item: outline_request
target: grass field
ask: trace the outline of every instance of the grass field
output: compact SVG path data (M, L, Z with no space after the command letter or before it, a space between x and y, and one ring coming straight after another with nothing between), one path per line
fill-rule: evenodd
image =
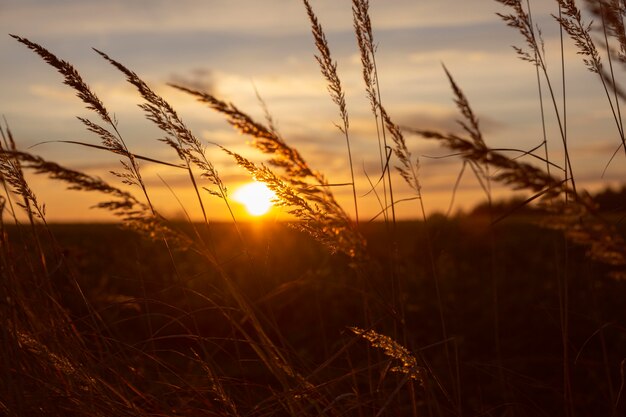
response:
M397 324L388 308L392 300L384 224L370 224L363 229L372 256L371 271L358 277L342 257L330 256L321 245L283 225L240 225L248 248L243 253L232 224L215 225L224 268L267 325L280 348L317 389L337 400L332 409L350 413L405 415L412 413L407 387L393 392L407 380L389 371L395 361L353 336L347 326L371 327L383 334L398 334L418 359L428 386L413 388L418 413L454 414L452 390L459 385L462 408L471 414L484 410L493 415L561 415L563 404L563 367L560 287L567 276L569 303L568 348L572 356L570 381L577 415L609 414L620 387L620 368L626 341L623 299L626 283L606 278L607 268L586 260L583 248L568 247L561 234L530 225L527 217L511 218L492 230L485 218L468 217L450 219L434 218L429 223L454 370L450 376L441 331L437 298L424 250L424 223L404 222L398 224L399 259L394 267L398 274L403 322ZM81 334L81 348L92 361L88 370L123 392L136 408L125 413L222 414L227 412L215 397L212 378L217 378L241 415L268 415L285 413L278 409L280 387L230 321L234 318L223 309L235 308L223 282L199 255L182 251L170 252L162 242L150 242L114 225L80 225L50 225L66 268L77 278L77 283L67 282L67 272L51 274L60 302L75 332ZM3 389L3 405L24 414L105 413L96 402L84 409L74 410L70 389L80 389L80 381L58 369L60 364L41 354L42 348L22 343L20 353L8 358L4 378L17 384ZM13 227L8 230L14 265L32 264L32 254L22 249L24 234ZM83 365L60 339L59 355L76 367ZM494 275L497 281L498 313L494 315ZM121 383L132 383L140 392L128 391ZM95 393L84 392L95 401L104 401ZM495 233L496 249L490 244L489 233ZM41 329L33 334L43 338L49 332ZM211 364L212 377L201 364ZM251 324L240 322L242 333ZM496 316L499 332L494 333Z
M172 160L158 160L133 153L106 106L73 66L38 44L17 35L11 36L55 68L94 116L79 119L100 143L73 143L113 153L122 161L111 182L60 165L22 149L6 123L1 127L0 172L3 184L0 259L0 413L9 416L52 415L85 416L568 416L621 416L626 412L623 396L626 362L626 246L623 239L624 192L605 192L593 198L577 184L569 153L565 109L553 86L539 30L533 25L527 2L499 1L511 12L500 17L523 36L519 56L535 66L545 102L539 101L542 119L551 114L559 128L564 160L557 162L547 154L547 140L532 150L491 149L466 95L445 67L460 119L460 133L397 125L382 103L376 63L376 46L367 1L353 0L354 28L378 142L380 168L370 185L380 204L380 221L368 222L358 216L360 199L355 185L348 106L324 31L311 4L305 0L320 69L338 113L338 133L346 145L346 167L351 179L350 216L334 196L335 187L277 132L270 114L260 123L233 104L183 85L174 86L221 115L269 160L260 165L229 149L216 145L247 173L274 193L274 204L292 217L290 221L241 221L232 213L232 199L202 141L185 125L175 110L134 72L100 50L98 55L122 73L141 98L146 118L164 133L161 145L172 149ZM620 108L622 97L610 59L626 61L625 6L619 1L589 1L589 12L602 20L607 48L597 50L588 25L574 1L559 0L555 24L574 41L607 97L620 142L625 144ZM487 202L468 214L426 216L419 173L419 161L406 144L407 133L436 141L457 156L479 182ZM78 192L101 195L97 208L110 212L119 221L114 224L51 224L25 172L46 176ZM186 171L194 198L182 205L200 207L200 221L169 220L152 201L144 167L152 163ZM395 212L399 180L412 191L417 221L399 221ZM505 203L492 199L492 185L498 182L527 195ZM208 201L225 205L233 221L214 222Z

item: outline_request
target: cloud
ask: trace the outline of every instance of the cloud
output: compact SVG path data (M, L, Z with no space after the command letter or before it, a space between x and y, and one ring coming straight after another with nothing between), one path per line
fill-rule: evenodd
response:
M103 2L94 0L80 1L73 0L53 1L33 0L15 1L5 1L3 9L4 21L31 21L34 32L50 35L85 35L112 32L138 33L147 32L180 32L211 31L243 33L262 33L274 36L308 32L308 24L303 5L299 2L290 0L238 0L234 6L231 2L212 0L179 0L175 2L160 0L136 0L132 1L114 0ZM387 0L371 2L372 21L380 31L391 28L447 26L471 22L479 23L493 18L493 12L497 7L479 0L468 0L461 3L451 0L424 3L407 0ZM331 32L352 27L350 3L331 0L322 0L313 5L327 31ZM71 19L72 25L65 23Z
M213 71L205 68L195 68L185 74L173 73L169 76L169 83L184 86L191 89L212 94L214 93L215 85Z
M89 35L113 32L123 32L128 34L157 32L230 31L241 33L263 31L278 32L293 31L303 23L295 19L284 20L282 27L276 24L278 17L277 10L293 17L300 15L304 22L305 16L301 5L295 2L281 0L255 1L239 1L235 8L230 2L197 0L179 0L175 3L161 0L136 0L132 1L112 0L105 2L89 0L85 1L39 1L10 2L4 9L4 20L9 21L32 22L32 27L35 32L58 36L63 35ZM73 25L66 24L71 18Z

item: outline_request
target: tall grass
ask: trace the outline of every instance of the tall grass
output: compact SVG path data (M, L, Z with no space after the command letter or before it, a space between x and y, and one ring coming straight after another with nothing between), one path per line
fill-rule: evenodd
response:
M120 185L66 167L22 149L7 122L0 127L1 231L0 334L0 411L5 415L173 416L177 415L262 416L420 415L439 416L486 415L621 415L623 406L625 323L612 298L624 296L626 245L615 224L576 183L568 141L565 92L561 104L549 72L540 32L533 22L529 1L497 0L510 10L499 17L520 33L527 49L515 47L520 58L536 66L541 120L545 124L544 97L552 104L565 159L562 167L548 156L546 131L541 145L531 150L491 148L469 99L444 66L459 115L460 132L439 132L422 126L400 127L383 105L369 1L352 1L353 22L367 95L376 127L380 173L368 186L379 198L384 221L382 239L373 226L359 221L359 199L355 179L348 110L336 62L312 3L304 0L304 12L309 17L320 70L342 121L337 127L346 143L353 198L353 217L336 200L332 184L277 132L269 115L263 124L235 105L206 92L172 84L220 115L238 131L252 139L251 145L269 158L266 166L218 144L202 142L187 126L174 108L136 73L102 51L94 50L138 91L145 117L163 132L162 142L173 151L171 161L135 154L116 121L76 68L39 44L20 36L10 35L53 67L97 119L77 118L101 144L71 142L121 156L120 169L113 172ZM436 142L459 157L474 174L484 191L491 211L486 229L500 231L489 238L475 230L482 219L427 217L419 172L419 159L410 152L407 134ZM587 68L596 74L618 132L618 150L625 145L620 105L623 95L613 61L626 62L625 5L617 0L588 1L590 12L598 17L604 42L596 42L575 1L556 1L554 23L575 42ZM63 229L47 223L45 207L27 180L29 171L65 184L70 190L101 195L97 208L111 212L129 232L113 236L87 257L104 276L97 282L61 240ZM280 226L260 237L233 213L229 192L206 146L226 154L253 179L267 185L293 220L285 224L304 234L290 235ZM144 164L163 164L186 172L196 201L182 203L199 207L203 223L179 222L164 217L153 203L143 168ZM414 193L417 223L401 223L396 219L392 166ZM529 332L527 320L535 316L533 293L548 301L546 317L551 318L557 296L560 350L552 349L553 335L536 321ZM496 213L490 200L493 181L530 195L506 213ZM513 237L527 244L552 246L553 252L527 247L529 264L499 258ZM212 220L210 206L217 200L232 216L228 226ZM487 307L482 297L486 270L491 272L494 285L493 309ZM560 277L556 291L545 277L533 276L532 262ZM490 343L473 341L492 325L497 352L489 355ZM542 215L512 219L515 211L528 205L540 207ZM129 282L111 284L105 272L111 267ZM526 347L546 343L526 356L517 357L516 342ZM493 311L491 325L464 321L463 310L480 322ZM500 268L518 281L496 281ZM464 248L470 255L454 252L464 239L475 239ZM584 307L572 303L588 294L595 298ZM532 340L519 341L515 334L521 327ZM294 269L300 259L311 261L305 271ZM118 246L135 250L137 254L115 252ZM487 253L474 254L490 238ZM97 251L117 253L111 260ZM483 257L494 261L483 270ZM575 311L590 322L573 319ZM514 232L521 221L523 233ZM585 259L569 258L584 253Z

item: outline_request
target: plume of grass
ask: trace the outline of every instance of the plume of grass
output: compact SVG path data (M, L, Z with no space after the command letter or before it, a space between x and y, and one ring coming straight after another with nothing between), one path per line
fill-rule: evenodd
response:
M97 191L115 198L112 200L99 203L95 207L111 211L122 220L124 224L132 230L153 240L165 239L177 248L193 248L203 254L208 261L216 268L228 286L230 292L247 319L253 322L255 330L261 341L255 340L251 335L241 329L252 347L267 366L278 378L287 390L291 385L289 379L299 381L298 384L306 384L305 380L292 368L279 350L267 335L250 304L235 286L233 281L223 269L215 258L201 247L195 247L196 243L183 233L169 227L168 222L144 204L138 201L130 194L107 184L101 180L76 171L71 170L28 153L16 151L10 151L10 156L21 161L25 168L33 169L36 173L46 175L53 179L68 183L70 189L84 191Z
M36 221L46 223L45 214L45 205L39 203L36 195L29 185L25 177L20 160L6 154L6 152L12 152L16 149L16 145L10 129L6 125L6 129L0 126L0 176L7 195L7 199L11 202L12 200L9 194L10 190L21 201L16 201L16 205L24 210L27 215L37 250L33 252L38 254L39 262L45 274L47 271L47 262L46 257L38 230L36 227ZM18 222L17 218L13 212L16 223ZM5 213L0 213L1 217Z
M443 68L452 89L454 96L454 101L462 117L457 122L466 133L477 148L486 149L487 147L484 141L477 116L474 113L466 96L456 83L449 71L444 64ZM474 160L466 160L469 164L486 195L489 202L491 202L491 188L490 181L489 164L481 164Z
M5 129L0 128L0 135L2 139L0 142L0 175L4 183L8 185L14 194L21 197L22 201L15 203L26 212L32 224L35 218L45 221L45 206L39 203L35 194L30 187L24 175L19 159L12 158L10 153L16 151L16 145L12 134L8 126L5 133Z
M13 374L10 380L24 391L18 394L24 399L20 401L10 399L8 403L3 403L8 415L51 415L104 416L113 414L118 415L148 415L133 403L133 397L137 398L139 391L128 382L120 378L119 384L110 380L110 370L95 364L95 360L82 345L81 337L74 332L61 330L68 327L69 321L59 318L58 308L48 308L48 314L54 318L47 323L51 326L45 333L45 337L34 329L20 329L16 326L28 326L32 321L20 319L20 323L11 322L7 329L3 330L3 348L10 344Z
M582 60L590 71L599 74L601 73L603 66L599 53L591 37L592 23L586 24L581 17L581 13L574 0L557 0L557 1L563 12L561 17L554 16L563 29L567 32L578 48L578 53L586 57Z
M592 23L585 23L575 0L557 0L560 14L554 17L561 27L575 43L586 67L592 72L598 74L605 93L622 142L622 148L625 144L618 98L620 90L616 83L611 64L608 75L604 67L598 50L591 36ZM547 74L542 41L538 43L530 17L523 9L520 0L497 0L501 3L514 9L512 14L499 16L509 25L519 30L533 54L519 48L515 48L522 59L529 61L541 68L545 76L560 126L561 124L549 78ZM536 182L535 186L528 188L537 192L545 185L545 190L558 190L571 197L575 202L574 212L596 213L588 200L577 198L577 194L563 129L561 129L566 157L566 179L572 180L572 189L554 184L555 178L524 166L526 176L522 175L521 167L510 166L510 173L517 171L518 179L515 174L500 179L516 183L524 189L524 183ZM601 17L603 24L603 29L616 38L621 47L623 38L623 5L618 2L590 1L592 12ZM621 240L612 228L605 229L606 224L602 221L598 222L598 215L591 215L594 220L592 225L583 226L588 232L575 232L570 238L594 248L592 241L606 240L615 244L613 251L607 249L610 258L619 259ZM597 248L588 254L595 259L603 258ZM604 229L605 239L591 231L597 228ZM611 53L605 31L605 40L610 63ZM502 166L509 164L499 154L498 158ZM612 100L609 89L612 89L615 96ZM586 237L578 239L576 235Z
M327 88L330 94L332 101L338 106L341 119L342 125L336 125L344 136L346 141L352 186L356 222L358 225L359 219L357 198L352 155L348 130L349 130L349 119L346 105L345 96L337 70L337 62L333 61L324 31L308 0L303 0L311 25L312 33L319 55L314 55L320 67L321 72L328 84Z
M369 342L371 346L382 350L385 355L398 362L400 364L390 369L393 372L397 372L405 375L409 378L419 382L422 387L425 383L425 371L423 367L418 365L416 357L405 347L390 337L379 333L372 329L367 330L356 327L348 327L352 332L358 336Z
M613 64L613 56L615 56L619 62L626 65L626 30L624 26L624 16L626 16L626 6L620 0L596 1L591 1L587 0L586 2L591 13L600 18L602 26L602 32L604 40L604 46L609 68L607 72L599 61L597 71L591 71L599 74L620 135L621 142L621 148L626 145L623 123L620 104L618 97L624 98L624 94L616 79ZM565 27L564 20L568 21L569 26L577 27L582 24L580 17L580 13L576 14L572 9L573 15L566 15L566 19L560 19L561 26ZM611 46L609 38L616 40L619 47L617 50ZM573 39L577 32L573 31L569 34ZM585 55L583 48L579 48L581 54ZM584 42L593 41L590 39L584 38ZM609 90L613 93L613 97L609 94ZM575 8L575 4L571 8Z
M39 239L37 248L25 245L26 255L18 265L7 265L7 260L14 258L18 253L5 236L3 231L2 257L0 295L3 301L0 305L0 317L4 323L0 336L0 360L4 384L1 384L2 408L7 415L61 415L65 414L103 416L112 414L121 415L129 413L143 415L130 400L138 391L122 378L112 379L112 362L98 363L106 354L110 342L97 326L89 336L90 350L69 314L61 303L60 291L67 291L67 287L59 287L60 282L54 279L61 269L64 280L75 278L65 266L63 257L58 249L47 254L54 268L45 269L34 268L29 254L44 256L44 250ZM70 184L71 188L83 191L94 190L125 199L128 194L108 186L100 181L72 171L33 155L17 150L11 137L12 147L0 149L0 161L11 161L9 169L16 175L16 171L33 170ZM90 314L88 318L96 322L98 318ZM24 193L23 186L14 192ZM25 178L23 173L17 177Z
M275 205L288 207L288 212L301 221L293 226L309 234L322 243L332 252L340 252L352 258L363 261L365 252L364 241L361 235L354 229L347 227L349 220L339 205L331 206L324 200L311 199L311 196L303 196L264 165L258 166L242 156L223 148L221 149L234 158L238 164L249 172L254 179L265 184L276 196ZM310 200L316 202L311 205Z
M137 74L99 50L93 49L100 55L125 75L128 82L136 88L146 102L139 106L144 110L147 119L155 123L167 136L161 140L173 148L184 163L187 170L199 204L205 222L208 223L207 214L191 167L194 163L202 172L201 176L213 184L218 190L207 190L213 195L226 199L226 188L222 182L217 171L212 163L206 156L204 146L186 126L171 105L149 87Z
M308 233L334 251L339 251L354 259L363 259L364 247L364 239L352 226L349 216L345 213L328 188L328 184L323 176L310 168L297 150L287 145L275 130L255 121L232 104L224 102L205 92L201 92L179 85L171 86L194 96L201 102L226 116L228 122L239 131L254 138L253 145L263 152L273 156L269 163L286 171L286 175L279 176L265 166L259 168L242 156L220 146L222 150L231 156L257 180L266 184L278 197L278 204L290 207L290 213L302 221L293 225ZM238 304L253 324L262 341L263 351L258 350L255 343L253 346L261 358L279 379L286 389L290 384L283 377L293 378L305 387L309 384L291 367L266 334L248 302L241 296L228 276L222 272L224 278ZM223 197L226 202L226 196L224 192Z
M101 139L103 146L113 153L123 155L128 161L121 161L123 172L111 171L126 184L139 186L143 193L149 206L153 209L149 196L141 175L139 165L123 139L117 128L117 122L110 114L102 102L93 92L74 67L69 63L58 58L42 46L22 37L15 35L10 35L33 51L59 72L64 78L64 83L74 89L77 95L86 105L88 109L94 111L109 126L112 131L103 126L82 117L78 117L88 130L98 135Z
M208 93L190 89L183 86L172 85L176 88L194 96L201 102L225 116L230 124L242 133L253 137L252 145L264 153L271 155L269 164L284 171L283 175L276 174L267 167L260 168L241 156L222 148L237 160L237 162L259 181L263 182L276 193L280 201L278 203L293 208L292 214L305 222L294 226L304 227L307 232L320 240L334 252L338 251L356 257L363 256L364 240L358 231L352 225L350 218L336 200L329 187L327 180L318 172L312 169L297 150L289 145L273 130L256 121L233 105L218 99ZM336 236L329 240L328 236Z
M543 226L563 230L566 237L575 243L587 246L589 258L622 269L626 266L626 246L619 233L600 216L592 202L587 198L580 197L573 189L567 186L567 180L560 180L534 165L511 158L501 152L489 148L483 140L470 139L453 133L443 133L431 130L407 129L425 138L437 140L445 147L457 153L465 160L471 163L487 165L493 168L495 173L491 175L491 179L502 183L514 189L531 191L534 195L528 202L538 198L553 199L566 194L572 207L567 211L573 215L557 217ZM460 101L457 97L457 103L463 107L467 106L466 110L461 109L462 114L467 115L473 114L467 100ZM565 208L556 206L550 209L560 214ZM454 90L462 93L451 77ZM623 272L617 271L613 275L617 277Z
M322 174L312 169L297 150L291 147L273 130L254 120L248 115L237 108L234 104L223 101L206 92L201 92L181 85L169 84L174 88L194 96L198 101L207 105L212 109L224 115L229 123L242 134L253 137L252 145L264 153L271 155L270 165L283 169L286 173L285 177L294 178L301 180L311 179L318 185L325 185L326 181Z
M567 139L565 101L561 112L558 107L556 96L548 70L545 54L544 43L541 32L539 28L535 29L531 16L524 8L521 0L495 0L513 10L510 14L497 13L500 18L509 26L519 31L526 43L528 50L517 46L512 46L519 58L530 63L539 68L544 77L557 122L565 156L565 177L571 182L574 193L576 193L576 185L571 162Z
M620 280L626 279L626 243L615 227L600 217L596 210L596 205L589 196L582 196L578 204L561 205L551 209L555 214L541 224L545 227L561 231L572 243L586 247L586 254L589 259L613 268L609 273L612 278Z
M218 187L218 191L208 190L209 192L222 198L228 204L226 191L217 172L205 155L203 146L185 126L171 106L155 93L134 73L121 64L99 51L95 51L127 76L127 80L137 88L146 101L141 107L146 112L148 119L156 123L159 128L169 135L163 141L173 147L185 162L188 170L190 161L202 170L202 174ZM255 331L255 335L243 332L248 343L271 372L280 382L287 392L294 382L299 385L307 384L305 380L294 370L282 353L267 334L253 307L240 291L213 254L204 247L194 247L216 270L227 286L228 290L247 320L251 322ZM152 205L147 206L130 196L117 194L121 199L99 203L97 207L110 210L135 230L154 238L167 240L178 236L177 232L171 233L165 219L158 215ZM41 168L41 172L69 182L75 187L96 188L93 182L75 172L59 170L59 166L39 163L43 161L31 160L34 168ZM111 148L110 143L116 137L97 124L83 122L94 131L101 134L105 148L116 153L121 153L128 157L132 164L124 166L139 174L134 155L124 147ZM62 73L68 73L72 67L68 64L50 58L51 62L59 68ZM293 415L302 407L292 398L287 398L287 405ZM46 57L51 54L39 46L34 50ZM138 174L137 177L129 177L128 182L135 178L145 192L145 186ZM87 89L82 81L75 84L80 91ZM98 182L98 184L114 194L118 193ZM183 242L199 243L186 238ZM94 96L90 93L87 97L92 101ZM30 41L20 40L30 46ZM79 77L74 70L75 78ZM19 156L28 159L24 154ZM121 143L121 136L117 135Z
M353 259L363 259L365 240L353 226L349 217L335 199L324 176L311 168L298 151L286 143L274 128L265 126L255 120L232 104L221 100L206 92L202 92L179 85L171 86L192 95L211 108L225 116L229 124L242 133L253 138L252 145L264 153L271 155L269 164L284 171L284 175L278 175L266 167L258 167L248 160L239 155L221 148L230 155L258 181L263 182L277 195L279 204L290 208L290 213L300 220L293 225L311 235L329 248L331 252L341 252Z
M626 14L626 7L621 0L605 0L601 1L593 0L586 0L585 2L589 11L596 16L600 17L603 24L609 35L617 41L618 45L618 49L614 53L620 62L626 63L626 30L624 24L623 18ZM610 46L607 43L606 47Z
M227 190L214 166L206 155L205 148L186 126L172 107L163 98L158 95L136 74L101 51L95 51L126 75L127 81L135 86L146 102L140 106L145 112L148 119L152 121L163 131L168 135L163 141L174 149L185 164L188 171L206 220L206 215L191 168L192 163L202 171L201 177L211 182L217 188L213 190L205 188L209 193L223 199L234 221L234 216L228 201ZM292 385L290 379L295 379L298 384L306 384L305 380L295 371L267 334L252 305L241 293L229 275L219 266L219 262L214 256L199 248L213 266L217 268L229 291L248 320L252 322L257 336L260 340L260 344L250 335L243 332L250 344L265 364L279 380L286 390ZM297 405L291 404L292 410Z
M84 173L67 168L29 153L16 150L0 150L0 159L11 159L20 163L23 168L33 170L36 174L45 175L51 179L67 183L69 190L88 192L98 192L109 196L114 199L101 202L93 207L103 209L111 212L117 217L129 228L138 232L152 239L166 237L183 248L189 246L189 238L173 229L167 225L167 220L145 204L136 199L133 195L109 184L98 178L90 176Z
M226 392L220 380L213 370L206 361L202 360L198 354L194 352L195 359L206 374L210 382L210 389L216 402L221 405L227 411L229 416L237 417L241 415L238 410L237 406L231 397Z
M369 13L369 0L352 0L353 25L361 57L362 71L366 92L376 124L377 136L381 161L385 206L386 210L388 187L393 227L393 249L391 259L393 259L392 269L394 298L400 293L399 280L395 277L397 273L395 264L397 255L395 232L396 222L395 203L389 162L391 154L385 156L384 165L381 149L381 136L385 151L390 148L399 163L395 167L400 176L412 190L419 201L419 211L423 221L427 224L426 210L422 195L419 174L420 161L418 157L413 157L407 146L402 129L392 119L382 102L376 62L375 45L371 21ZM438 275L429 231L426 228L425 235L431 274L434 280L443 340L448 340L448 333L444 315L443 300L441 294ZM446 342L445 349L448 368L451 380L455 379L449 347ZM390 136L394 146L388 147L387 132ZM461 406L460 399L457 399L457 407ZM395 305L402 305L396 300ZM460 396L460 388L456 393Z
M463 159L477 164L486 163L497 170L490 178L509 186L514 190L529 190L543 195L556 197L563 192L571 193L570 189L565 186L564 182L546 173L542 170L533 165L510 158L502 153L489 148L479 146L471 140L452 133L444 133L435 131L410 128L406 130L428 139L434 139L439 141L447 148L458 152Z
M384 205L383 210L384 218L388 222L388 209L391 209L393 223L395 224L395 209L389 164L390 152L387 143L384 118L382 117L381 98L376 61L374 37L369 12L369 0L352 0L353 26L360 53L362 68L362 74L365 85L366 93L375 122L379 152ZM391 204L388 204L387 193L389 189Z
M379 109L379 96L377 86L377 75L375 63L375 47L371 22L369 14L369 0L352 0L353 25L355 34L357 39L357 43L359 47L362 67L362 75L365 82L366 92L373 114L377 117Z
M191 169L190 164L195 164L202 172L201 176L216 186L217 190L205 189L210 193L219 197L228 205L227 191L216 169L206 156L205 148L181 120L174 109L163 99L151 90L143 80L133 72L104 53L96 50L96 52L127 76L127 81L136 87L147 103L139 105L146 113L148 119L152 121L169 136L162 140L173 148L185 163L199 200L201 201ZM252 305L244 297L231 278L221 267L219 262L212 253L201 247L198 249L213 266L218 269L219 275L227 285L229 291L248 320L252 321L256 334L260 339L260 343L250 335L245 334L250 344L265 364L279 380L286 390L290 385L288 378L295 378L303 381L292 368L267 334ZM130 216L134 226L141 231L149 231L154 229L153 225L142 221L143 217L135 218Z
M585 66L593 73L598 74L618 131L622 146L626 155L626 136L624 132L618 95L619 88L616 81L611 58L612 53L608 38L609 34L616 38L622 52L626 46L626 37L623 24L623 5L613 1L609 2L601 1L593 2L590 10L601 18L607 56L609 64L609 71L605 69L598 50L591 36L592 28L592 23L584 23L581 13L574 0L556 0L562 13L554 17L574 42L578 49L578 54L582 55ZM618 59L622 56L618 52Z
M46 62L57 70L64 78L64 83L74 89L78 97L86 104L87 108L94 111L108 124L114 125L114 122L101 100L95 95L84 81L78 71L68 62L60 59L43 47L25 38L11 34L10 36L26 46L42 58Z

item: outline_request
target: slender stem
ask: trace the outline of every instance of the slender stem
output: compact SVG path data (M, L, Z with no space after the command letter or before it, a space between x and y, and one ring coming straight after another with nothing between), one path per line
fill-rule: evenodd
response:
M562 118L557 104L556 97L547 69L547 65L539 47L532 25L530 31L533 48L537 55L538 60L536 64L540 67L544 75L555 113L560 134L562 140L565 157L566 174L564 178L568 179L568 172L569 174L569 181L571 182L573 192L576 196L577 194L576 186L571 163L567 141L566 118L565 95L565 88L563 91L564 108ZM564 74L564 60L562 34L562 24L561 27L561 47L562 69ZM561 7L559 4L559 17L561 17ZM564 76L563 78L563 86L565 85Z
M122 136L113 122L110 123L112 129L113 128L123 147L125 152L125 156L130 160L132 170L136 177L138 183L145 197L152 214L156 214L156 212L149 196L146 188L141 176L139 167L133 155L129 150Z
M611 78L611 82L613 87L614 98L615 104L617 111L618 121L618 128L620 135L624 140L624 131L622 118L621 114L621 110L618 98L614 71L612 61L613 63L612 57L611 50L608 45L609 45L608 37L603 10L604 10L604 2L600 0L600 6L602 11L601 15L602 17L602 21L603 33L607 47L607 57L609 64Z
M437 301L438 311L442 334L442 339L444 342L445 353L450 377L451 381L455 381L455 373L453 369L449 344L449 340L447 327L444 312L444 306L441 288L440 287L440 280L434 255L432 241L428 227L428 223L422 197L418 198L424 226L424 230L429 259L430 267L434 278L435 290ZM460 408L461 410L460 396L460 380L454 385L457 397L458 416L461 416Z
M559 126L562 130L561 131L565 155L565 178L568 178L568 171L571 179L572 187L576 195L576 190L574 176L569 155L567 144L567 112L566 89L565 64L564 59L564 45L563 26L559 24L560 42L561 72L562 82L562 90L563 122L562 126L559 122ZM558 7L560 19L562 16L562 9L560 3ZM557 111L557 118L559 117Z
M602 26L605 43L606 44L607 56L609 64L609 71L611 79L611 84L614 96L615 108L614 106L607 89L606 83L601 72L600 76L614 117L621 140L624 145L624 150L626 154L626 139L624 133L621 111L617 94L617 89L612 62L611 50L609 46L608 36L606 27L606 23L604 15L604 1L600 0L599 2L600 8L600 14L602 21Z
M562 341L563 363L563 382L564 388L563 397L565 416L573 416L571 379L570 375L569 352L569 291L568 287L569 261L569 246L566 238L565 240L565 262L563 274L562 290L559 295L562 301L561 306L561 319ZM563 114L564 146L567 142L567 118L566 95L566 88L563 35L563 26L559 24L560 34L561 71L562 79L563 103ZM573 188L575 193L574 182L574 176L569 163L569 157L566 150L566 179L567 177L567 170L569 167L569 174L571 178ZM559 3L559 18L562 19L562 9ZM567 193L565 196L567 202Z
M379 111L382 115L382 101L376 59L375 52L372 44L370 52L372 59L372 63L374 71L374 77L376 88L377 99L379 106ZM394 233L395 235L396 219L395 206L393 203L393 188L391 180L391 175L388 163L387 165L387 180L388 184L391 203L392 219ZM386 138L386 131L382 117L381 118L381 128L383 140L383 144L385 149L389 149Z
M546 172L551 176L550 167L547 134L546 130L545 113L544 108L542 87L540 74L539 67L535 65L536 71L536 75L540 108L542 131L543 143L544 151L546 162ZM527 5L530 24L534 34L534 27L532 17L532 13L530 4L530 0L527 0ZM537 59L538 51L534 50L536 60Z
M384 152L382 147L380 127L383 124L382 117L379 123L378 109L374 109L374 113L376 126L376 130L379 149L380 162L381 170L381 175L383 183L383 193L384 203L383 207L386 207L388 204L387 189L386 176L385 176L388 163L388 159L386 157L387 153L386 148ZM387 210L383 210L383 215L386 226L388 223L388 215Z
M359 216L357 198L356 188L355 181L353 166L351 150L350 143L347 130L345 134L346 139L348 154L349 158L350 170L352 185L353 196L355 212L355 220L358 227L359 224Z

